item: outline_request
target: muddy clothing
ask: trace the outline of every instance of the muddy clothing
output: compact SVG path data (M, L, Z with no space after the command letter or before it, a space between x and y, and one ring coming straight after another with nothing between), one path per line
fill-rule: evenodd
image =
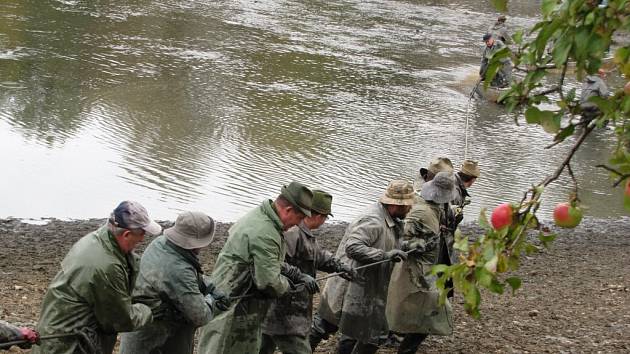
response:
M262 330L262 322L271 302L271 298L276 298L284 294L289 286L287 279L280 272L286 250L282 234L283 225L274 208L271 200L267 200L236 222L228 231L229 236L217 259L210 281L220 290L231 297L252 294L254 296L235 301L228 310L220 314L201 329L199 341L199 354L244 353L258 353L260 349Z
M275 335L271 336L263 333L261 348L259 354L272 354L276 352L276 350L284 354L311 354L312 352L308 339L304 336L294 335Z
M588 75L585 80L584 85L583 83L580 99L580 106L584 111L583 116L588 119L592 119L599 115L600 111L598 107L595 103L589 102L589 98L597 96L606 98L609 94L609 91L606 84L599 76L595 75Z
M20 332L20 328L19 328L4 321L0 321L0 343L4 343L19 340L23 338Z
M435 285L436 277L430 274L432 266L438 264L451 264L451 256L453 252L450 232L445 232L444 227L447 222L448 213L450 209L448 204L438 204L419 198L405 220L404 239L408 241L414 241L420 244L420 251L411 254L406 261L396 264L393 271L389 288L387 303L387 320L392 331L403 333L450 335L452 331L452 314L451 307L448 301L443 307L438 304L439 293Z
M509 85L511 81L512 63L509 58L504 58L499 61L503 64L499 70L498 70L492 82L491 81L491 86L496 87L505 87ZM479 74L482 80L484 80L486 72L488 69L491 59L495 53L504 48L505 48L505 44L499 40L495 40L493 45L490 47L484 46Z
M311 353L307 337L311 329L313 306L313 295L306 291L299 292L286 294L280 298L274 300L266 316L263 326L263 347L260 353L273 353L273 343L277 343L280 351L286 354L293 353ZM315 277L318 270L330 273L343 271L341 261L329 252L321 248L311 230L302 222L297 226L287 231L284 235L287 246L287 252L284 261L296 267L303 273Z
M461 207L463 208L466 198L470 197L469 193L468 193L463 181L459 175L460 174L455 174L456 181L457 197L450 203L454 206Z
M132 354L149 353L190 354L193 350L193 339L196 328L204 325L212 319L212 313L204 298L207 288L197 255L191 251L181 248L170 241L164 236L159 236L149 245L143 255L140 264L139 274L133 294L134 302L143 303L150 307L155 317L153 323L135 332L122 334L121 343L121 354Z
M306 291L288 293L279 298L274 300L267 314L263 327L263 333L270 335L296 335L305 336L309 333L312 321L313 295ZM302 272L315 278L317 270L329 273L342 271L342 262L331 253L321 248L313 234L303 222L298 226L289 230L284 234L287 247L287 252L284 261L296 267Z
M340 332L363 343L367 343L388 330L385 314L385 306L388 286L392 268L392 262L385 263L359 270L358 275L365 282L350 282L344 279L337 277L328 280L323 291L320 307L318 312L322 319L333 325L338 326ZM354 268L369 263L384 260L386 252L399 247L402 233L402 224L391 217L383 204L379 202L371 206L360 216L349 225L336 253L336 257L349 264Z
M132 304L131 295L138 269L138 256L133 252L126 254L121 251L113 234L105 226L83 237L73 245L61 264L61 270L52 281L43 300L38 329L41 336L53 334L74 332L88 327L96 331L96 344L104 354L112 353L117 333L135 330L152 321L151 309L143 304ZM41 345L34 346L33 353L40 354L73 354L79 350L80 343L77 337L41 341Z
M512 40L507 27L505 23L503 22L495 22L495 24L489 28L487 33L493 34L492 35L492 37L501 41L505 44L508 45L512 43Z

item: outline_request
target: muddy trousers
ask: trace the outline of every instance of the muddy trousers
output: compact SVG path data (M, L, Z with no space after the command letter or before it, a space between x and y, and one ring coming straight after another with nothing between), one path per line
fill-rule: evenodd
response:
M337 326L323 319L316 313L314 316L313 323L309 337L309 341L311 346L311 350L314 352L319 343L324 339L328 339L331 334L335 334L338 330ZM338 343L337 354L373 354L377 352L379 346L369 343L362 343L348 336L342 335Z
M121 337L120 354L193 354L194 335L196 328L190 325L175 322L157 321L143 327L139 331L123 333Z
M420 333L406 333L404 337L403 341L401 342L397 353L400 354L415 354L423 341L427 338L428 334Z
M311 354L312 352L308 338L306 337L295 335L271 335L263 334L261 348L259 354L273 354L276 349L283 354Z

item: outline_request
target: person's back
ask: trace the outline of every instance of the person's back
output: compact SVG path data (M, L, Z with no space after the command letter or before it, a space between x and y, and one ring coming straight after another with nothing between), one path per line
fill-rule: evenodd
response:
M124 201L116 208L107 224L82 238L74 244L62 262L60 271L52 281L43 300L38 327L39 332L44 335L84 332L90 334L92 342L102 353L107 354L113 351L117 333L134 330L152 321L151 311L145 304L131 304L131 294L137 273L138 257L131 251L143 239L145 233L155 234L160 232L161 227L149 219L145 209L135 202ZM33 353L52 354L72 354L81 350L82 344L78 336L55 339L49 339L34 347Z

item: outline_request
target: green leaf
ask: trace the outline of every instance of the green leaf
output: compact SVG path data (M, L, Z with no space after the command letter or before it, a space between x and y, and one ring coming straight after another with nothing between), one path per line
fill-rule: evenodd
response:
M503 294L505 286L505 285L501 283L495 279L493 279L491 283L487 288L492 292L498 294Z
M569 125L559 131L554 138L554 141L563 141L568 137L572 135L575 131L575 126L573 125Z
M557 235L555 234L547 234L547 235L542 232L540 232L538 237L541 242L545 248L549 248L550 243L552 243L555 239Z
M507 4L508 0L491 0L491 2L496 9L501 12L503 12L507 11Z
M434 265L431 270L431 274L434 275L436 275L440 273L446 273L449 267L447 265L441 264L437 264L439 265Z
M513 41L517 44L521 44L523 40L523 36L524 34L522 29L520 29L516 31L512 36Z
M521 279L517 277L510 277L505 280L507 284L509 284L512 289L512 293L514 296L515 291L519 289L521 287L522 283Z
M571 31L562 35L558 41L553 45L552 55L554 63L557 67L561 67L567 63L568 57L570 52L573 47L573 31Z
M468 237L456 237L456 239L453 246L454 248L462 253L467 253L469 249L468 241Z
M557 4L557 0L543 0L541 6L541 11L544 17L548 17L553 11L555 8Z
M475 285L472 285L471 288L466 291L464 295L465 305L466 311L474 317L478 318L479 314L478 309L481 299L480 293L478 289Z

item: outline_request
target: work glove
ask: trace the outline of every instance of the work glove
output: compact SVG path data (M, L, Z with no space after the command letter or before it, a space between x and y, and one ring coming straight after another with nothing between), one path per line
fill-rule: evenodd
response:
M307 291L311 294L313 294L317 292L319 292L319 284L318 286L316 279L311 276L305 273L302 273L300 277L300 284L304 286Z
M23 349L27 349L29 348L34 344L38 344L39 342L40 336L38 332L30 328L24 327L23 327L19 329L20 335L20 340L27 340L30 342L19 345L19 347Z
M204 298L205 303L208 305L213 315L215 315L228 309L229 307L229 299L225 295L221 294L217 295L213 294L207 294Z
M405 251L405 252L414 250L413 251L412 253L420 252L424 252L426 249L426 243L424 240L420 239L413 239L411 240L406 240L401 243L401 250Z
M403 261L407 259L407 253L399 249L393 249L384 253L384 259L388 259L392 261L393 262L398 262Z
M231 302L228 296L223 292L216 288L214 288L211 294L215 302L215 305L218 311L225 311L230 307L231 303Z
M339 266L338 272L342 272L344 273L339 276L342 278L349 281L353 281L357 279L358 279L358 275L357 271L350 266L342 262Z

